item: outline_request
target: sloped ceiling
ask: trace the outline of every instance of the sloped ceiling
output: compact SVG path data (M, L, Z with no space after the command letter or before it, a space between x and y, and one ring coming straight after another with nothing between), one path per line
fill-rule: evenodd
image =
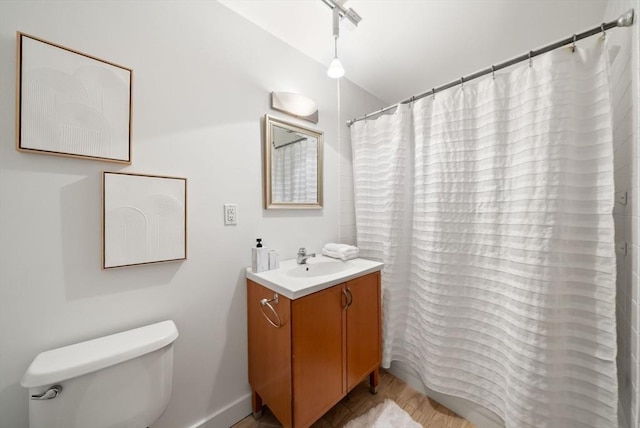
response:
M474 72L600 24L606 7L606 0L349 0L344 6L353 8L363 19L357 28L346 20L341 21L338 54L346 70L346 77L383 100L391 104ZM220 0L223 4L322 64L328 65L333 56L333 45L331 9L320 0ZM608 22L618 17L605 17Z

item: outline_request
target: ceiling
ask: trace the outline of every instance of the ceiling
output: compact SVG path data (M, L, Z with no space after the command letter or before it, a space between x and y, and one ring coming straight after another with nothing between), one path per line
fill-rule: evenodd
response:
M345 3L345 8L352 8L363 18L357 28L346 19L341 21L338 55L346 71L344 76L390 104L394 103L542 46L598 25L603 21L607 0L351 0ZM332 19L331 9L320 0L220 0L225 5L305 54L325 65L329 64L333 56ZM607 22L612 20L616 17L606 17Z

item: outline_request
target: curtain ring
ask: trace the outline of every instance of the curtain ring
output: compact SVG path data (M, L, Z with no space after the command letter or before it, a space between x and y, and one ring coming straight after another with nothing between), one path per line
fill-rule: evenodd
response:
M572 52L575 52L576 48L576 45L577 37L575 33L573 36L572 49L571 47Z
M604 27L605 25L605 23L602 23L600 29L601 27L602 34L602 38L605 38L606 36L606 32Z
M464 77L461 77L460 80L461 89L464 90Z
M533 51L529 51L528 57L529 61L529 67L532 67L532 57Z
M432 91L432 99L435 100L435 92L436 94L435 88L432 88L431 93Z
M492 79L495 80L495 65L492 65L491 68L492 75Z

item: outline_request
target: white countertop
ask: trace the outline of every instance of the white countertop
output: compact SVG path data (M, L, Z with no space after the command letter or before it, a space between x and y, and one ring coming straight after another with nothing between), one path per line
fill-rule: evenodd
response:
M344 261L323 256L318 256L308 259L306 264L297 264L295 259L281 261L278 269L271 270L258 273L254 273L251 268L246 268L246 277L251 280L274 291L290 299L296 299L347 281L382 269L384 265L383 263L360 258Z

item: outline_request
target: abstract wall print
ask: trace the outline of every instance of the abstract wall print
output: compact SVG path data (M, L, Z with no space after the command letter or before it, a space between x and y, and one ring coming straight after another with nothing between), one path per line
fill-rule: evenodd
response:
M35 37L18 32L17 37L18 59L16 146L19 151L60 155L131 164L131 114L132 70L52 43Z
M156 176L126 173L103 172L103 269L186 259L186 178Z

